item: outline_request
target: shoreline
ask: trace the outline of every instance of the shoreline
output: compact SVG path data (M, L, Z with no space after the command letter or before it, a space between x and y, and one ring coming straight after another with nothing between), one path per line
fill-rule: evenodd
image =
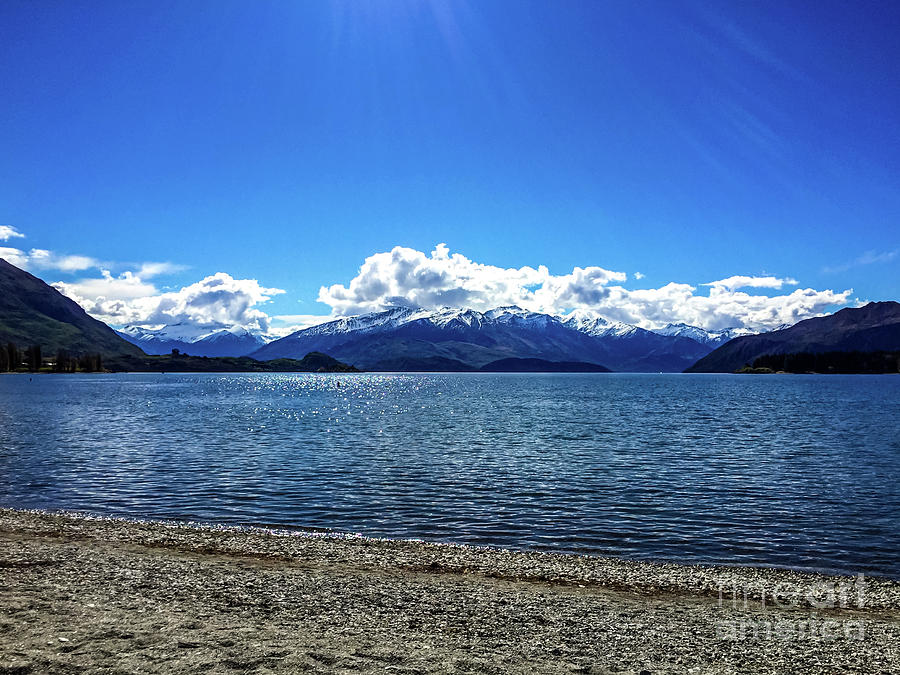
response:
M897 598L893 600L878 599L878 603L900 610L900 580L884 575L840 572L818 569L759 564L696 562L646 558L630 558L622 556L475 544L427 539L371 536L355 532L276 525L235 524L196 520L162 519L105 515L79 510L21 509L0 506L0 529L6 513L39 518L59 518L67 521L150 528L162 528L184 533L188 537L190 532L268 538L273 540L272 549L278 550L278 540L284 540L285 547L292 538L358 543L364 546L383 546L387 548L433 549L440 558L442 549L470 561L475 559L512 561L520 557L534 558L539 561L546 556L545 565L531 563L534 569L555 569L559 567L575 573L570 582L611 583L626 568L643 568L644 577L627 575L635 590L642 587L659 588L662 579L668 579L674 592L699 592L716 590L722 583L753 579L814 585L824 583L853 583L861 574L868 581L885 588L897 587ZM608 577L581 578L577 576L589 569L606 569ZM558 561L561 566L553 566L552 561ZM262 550L251 553L266 555Z
M531 552L328 533L280 531L252 527L128 520L78 514L0 509L0 610L0 673L56 672L77 667L145 672L231 670L268 672L364 670L411 672L686 672L773 672L802 669L811 672L895 670L900 666L900 582L882 578L837 576L764 567L686 565L557 553ZM779 622L797 628L830 625L836 636L784 639L764 634ZM742 639L729 639L728 630L741 630Z

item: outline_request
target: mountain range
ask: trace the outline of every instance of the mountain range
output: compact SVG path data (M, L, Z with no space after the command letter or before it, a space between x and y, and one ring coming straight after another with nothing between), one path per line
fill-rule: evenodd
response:
M642 372L680 372L713 349L714 345L678 335L663 335L634 326L580 313L559 317L510 306L486 311L447 308L428 310L398 307L360 316L342 318L301 330L269 343L250 354L255 359L293 358L311 351L321 351L365 370L477 370L497 361L511 358L594 364L615 370Z
M614 363L617 370L678 371L736 335L752 334L744 328L712 332L685 324L671 324L654 332L576 310L565 317L528 312L517 307L504 307L482 313L471 310L445 308L433 311L399 308L329 321L278 339L239 327L212 331L183 323L159 327L125 326L118 334L150 354L168 354L174 349L197 356L252 356L259 359L298 358L309 344L326 351L340 344L341 352L355 357L363 368L383 370L475 370L502 358L538 358L548 361L571 360L591 364Z
M873 302L861 307L843 309L831 315L801 321L787 328L757 335L738 337L719 347L690 367L686 372L732 372L754 362L758 358L764 355L783 354L839 352L889 352L900 351L900 302Z
M182 324L151 328L129 325L117 332L87 314L78 304L27 272L0 259L0 343L13 342L21 347L38 344L47 356L64 349L75 355L95 354L147 358L144 354L168 355L174 348L195 358L248 357L261 361L302 358L316 351L366 370L499 371L602 371L606 369L637 372L733 372L763 356L801 353L900 352L900 302L875 302L754 336L744 329L709 331L684 324L672 324L653 331L579 311L560 317L509 306L486 311L446 308L431 310L396 307L379 312L329 321L274 340L240 327L211 330ZM203 363L196 366L208 370L217 364Z

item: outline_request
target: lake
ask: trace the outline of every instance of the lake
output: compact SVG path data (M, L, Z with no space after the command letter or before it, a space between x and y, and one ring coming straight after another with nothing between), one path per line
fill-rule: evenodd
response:
M273 374L232 375L115 374L111 375L0 375L0 505L131 517L294 528L319 528L367 535L689 562L765 565L900 577L900 376L789 376L597 374L369 374L347 375Z

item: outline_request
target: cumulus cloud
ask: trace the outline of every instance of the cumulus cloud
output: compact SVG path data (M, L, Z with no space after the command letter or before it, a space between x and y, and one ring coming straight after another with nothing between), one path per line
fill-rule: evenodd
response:
M598 302L607 292L605 286L612 281L625 281L627 275L598 267L574 268L571 274L553 277L545 266L513 268L505 268L477 263L458 253L451 254L446 244L439 244L429 255L413 249L398 246L387 252L375 254L366 258L357 275L347 286L337 284L319 289L318 301L331 306L335 315L350 315L379 310L387 306L405 306L429 308L447 306L487 310L503 305L519 305L525 307L541 307L568 302Z
M0 225L0 241L6 241L13 238L23 238L26 236L19 232L13 227L5 225Z
M160 292L154 285L132 272L115 275L104 269L101 278L84 279L70 283L58 282L53 286L80 304L93 316L113 325L133 324L147 326L157 326L165 324L188 324L212 330L240 325L252 330L264 332L269 329L269 316L257 306L284 292L280 289L263 287L255 279L236 279L225 273L220 272L173 292Z
M731 290L713 286L708 295L698 294L694 286L672 282L657 289L630 290L619 287L612 289L608 301L601 306L587 308L602 316L648 328L657 328L669 323L681 322L714 330L719 330L730 327L743 327L755 330L769 330L784 324L793 324L800 320L822 315L828 308L849 303L852 289L837 292L832 290L798 289L788 294L770 296Z
M764 330L825 313L828 308L849 303L852 289L838 292L831 290L797 289L788 294L749 293L741 288L773 292L799 283L790 277L738 275L702 284L708 291L698 293L697 287L684 283L671 282L658 288L631 290L622 285L627 279L627 274L598 267L575 267L569 274L553 275L546 266L505 268L475 262L459 253L451 253L445 244L440 244L429 254L409 248L399 247L367 257L356 276L346 285L336 284L320 288L318 299L332 308L332 313L339 316L363 313L399 305L430 309L442 306L468 307L481 311L505 305L517 305L527 309L554 314L565 314L575 309L648 328L656 328L671 322L683 322L711 329L720 329L733 326Z

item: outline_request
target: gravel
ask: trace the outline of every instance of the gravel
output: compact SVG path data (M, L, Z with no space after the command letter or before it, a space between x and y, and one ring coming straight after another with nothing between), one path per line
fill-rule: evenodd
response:
M0 674L75 672L379 672L412 673L513 672L632 673L847 672L900 672L900 582L882 579L827 576L768 568L692 566L358 537L110 519L71 514L0 510Z

